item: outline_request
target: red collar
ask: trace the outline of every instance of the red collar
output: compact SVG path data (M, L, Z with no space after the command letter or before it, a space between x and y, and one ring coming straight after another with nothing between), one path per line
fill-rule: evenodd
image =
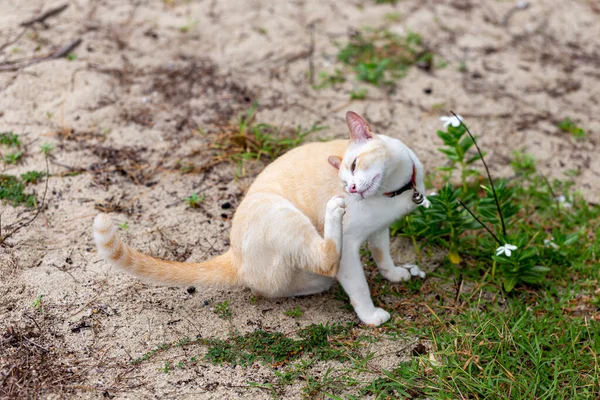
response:
M416 168L414 163L413 162L412 169L412 175L410 181L400 188L394 191L390 192L382 193L386 196L391 198L399 195L409 190L416 188Z

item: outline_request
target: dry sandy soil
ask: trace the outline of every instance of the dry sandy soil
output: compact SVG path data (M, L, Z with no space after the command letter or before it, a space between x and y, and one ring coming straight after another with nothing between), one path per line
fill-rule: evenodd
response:
M20 135L25 153L21 164L0 166L4 175L46 169L39 147L46 142L54 145L45 207L38 217L0 246L0 397L155 398L270 398L268 391L249 387L248 382L269 382L274 378L270 367L235 368L202 362L166 373L160 369L166 362L203 355L203 346L172 349L136 367L130 361L163 343L171 343L184 337L226 338L231 332L249 332L257 328L288 333L313 323L358 321L332 293L294 299L252 301L249 290L199 288L190 295L185 289L148 285L108 266L97 255L89 228L98 210L110 210L115 221L130 225L121 231L128 242L144 252L170 259L201 260L226 250L231 217L248 186L265 163L248 163L243 178L231 162L205 169L213 157L209 146L239 114L255 101L261 105L256 119L287 129L318 123L330 127L309 138L345 137L344 113L351 108L366 117L377 132L400 138L413 148L429 171L444 163L436 133L440 116L452 109L463 116L478 135L496 175L510 175L509 161L515 149L533 153L546 176L561 178L574 173L576 186L591 203L600 200L597 105L600 99L600 8L594 0L531 0L527 9L515 10L515 1L407 0L381 6L372 1L299 0L295 1L148 1L70 0L66 10L24 30L19 24L63 3L34 0L0 0L0 132L12 131ZM364 26L385 27L396 33L419 31L428 47L449 64L431 71L415 68L390 91L371 87L366 100L349 102L349 92L360 85L354 80L318 91L311 87L321 71L332 71L336 64L337 42L344 43L352 32ZM382 342L375 348L377 368L391 368L410 355L410 350L396 354L404 342ZM2 234L34 213L29 209L2 204ZM577 140L557 128L557 123L568 116L589 132L585 139ZM72 58L49 59L27 65L28 61L46 56L79 38ZM211 307L226 300L233 314L231 321L220 319ZM200 208L190 210L182 199L195 192L206 197ZM397 242L394 257L399 261L412 261L415 255ZM407 316L400 307L383 302L397 320ZM284 312L297 306L305 313L298 319L285 316ZM294 384L281 393L284 398L301 397ZM179 172L180 161L197 167L193 173ZM422 267L430 272L440 261L430 260ZM42 198L44 181L31 188ZM322 363L312 373L324 373L328 364ZM42 310L31 306L40 295Z

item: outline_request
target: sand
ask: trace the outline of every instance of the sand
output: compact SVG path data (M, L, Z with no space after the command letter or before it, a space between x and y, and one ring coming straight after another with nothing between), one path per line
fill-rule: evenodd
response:
M197 288L196 292L144 283L110 267L96 255L90 226L99 209L108 210L115 221L129 225L121 232L129 244L147 253L175 260L202 260L226 250L231 218L247 187L266 163L247 163L243 175L233 162L203 169L213 153L209 148L226 126L255 101L260 105L256 119L287 130L319 124L329 128L311 135L308 140L346 136L344 113L353 109L368 120L376 132L400 138L415 151L429 172L445 164L436 130L441 128L440 117L452 110L463 116L478 137L495 176L511 177L510 161L515 150L534 154L540 171L550 179L570 177L589 202L600 201L597 106L600 94L600 9L593 0L567 1L554 0L530 1L526 9L516 9L513 1L400 1L395 5L377 5L374 1L354 2L316 1L80 1L72 0L64 11L28 28L22 37L0 51L0 69L48 55L77 39L82 39L71 60L63 57L0 72L0 132L12 131L20 135L25 153L21 164L0 166L4 175L46 169L39 147L44 143L54 144L45 208L30 225L16 233L0 248L0 396L103 398L271 398L267 391L249 387L248 382L271 382L274 374L268 366L238 367L214 366L203 360L192 367L163 372L164 363L205 354L202 347L172 349L136 367L130 362L162 343L171 343L184 337L225 338L233 332L250 332L258 328L288 333L313 323L357 322L356 316L332 292L303 298L253 301L251 293L243 289ZM385 27L396 33L416 31L447 66L426 71L415 67L391 90L374 88L351 79L335 87L313 90L321 71L334 71L338 42L344 43L351 32L364 26ZM24 30L19 24L63 3L59 1L1 0L0 5L0 44L12 42ZM393 352L418 338L408 336L404 342L385 341L369 349L381 355L375 365L391 369L409 355ZM1 204L3 233L32 213L29 209ZM558 129L556 124L568 116L589 133L581 141ZM415 260L411 247L396 241L394 255L398 262ZM222 319L211 309L227 300L233 315L230 321ZM205 197L200 207L192 210L182 200L195 192ZM349 92L360 87L369 87L366 101L349 101ZM284 398L300 398L297 384L284 390ZM298 320L282 314L296 306L305 312ZM199 167L194 173L180 173L181 162ZM43 180L29 189L43 197ZM437 266L435 258L421 267L428 272ZM314 374L324 373L329 365L324 362ZM32 306L39 295L43 309Z

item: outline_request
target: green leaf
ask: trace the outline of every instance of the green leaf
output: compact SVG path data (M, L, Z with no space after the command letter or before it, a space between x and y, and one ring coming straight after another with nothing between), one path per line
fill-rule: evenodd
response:
M567 236L564 242L565 247L566 246L569 246L573 244L579 239L579 235L578 233L574 233Z
M506 292L510 292L514 288L517 283L517 278L515 277L506 277L508 278L504 278L503 285L504 288Z

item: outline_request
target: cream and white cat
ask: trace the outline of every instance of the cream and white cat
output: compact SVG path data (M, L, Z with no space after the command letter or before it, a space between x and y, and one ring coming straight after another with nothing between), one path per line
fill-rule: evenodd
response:
M303 145L289 152L272 163L258 176L237 209L232 222L229 251L210 260L198 263L184 263L160 260L141 253L121 242L116 229L107 215L100 214L94 220L94 235L100 254L111 263L137 276L168 284L181 285L221 285L249 287L254 293L267 297L301 296L320 292L330 289L336 278L342 285L362 323L377 326L389 320L391 314L373 304L359 253L361 245L367 241L381 274L392 283L407 280L414 276L426 277L424 273L415 265L395 266L389 251L389 224L416 209L418 203L429 203L419 194L424 192L423 167L414 153L398 139L373 134L369 125L357 114L348 111L346 118L350 131L350 141L341 140Z

